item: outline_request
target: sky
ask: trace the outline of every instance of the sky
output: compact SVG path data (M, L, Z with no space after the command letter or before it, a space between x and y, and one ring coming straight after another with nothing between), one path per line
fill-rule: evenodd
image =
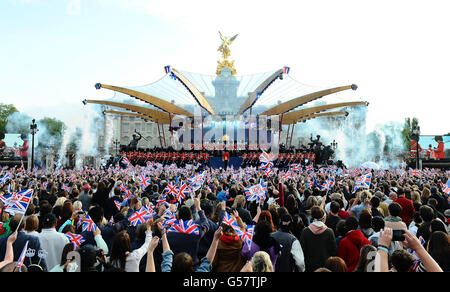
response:
M83 123L87 110L81 101L85 99L107 99L113 95L110 90L97 90L93 87L97 82L121 86L137 86L153 82L164 76L164 66L169 65L185 71L214 75L220 55L217 49L220 44L219 31L228 36L239 35L231 46L231 58L235 63L238 75L261 73L289 66L291 77L302 83L324 87L358 84L357 92L347 91L337 95L344 101L364 100L369 102L366 130L371 131L376 125L393 121L403 123L406 117L418 117L422 135L446 134L450 131L449 114L450 100L447 88L450 66L450 40L448 36L450 3L436 0L424 1L408 0L380 1L302 1L231 0L225 1L199 0L1 0L0 7L0 103L14 104L20 111L38 119L45 116L57 118L72 124Z

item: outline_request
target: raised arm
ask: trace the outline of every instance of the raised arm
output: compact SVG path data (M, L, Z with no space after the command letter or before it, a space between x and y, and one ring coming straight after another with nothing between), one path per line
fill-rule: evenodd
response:
M375 257L375 262L374 271L377 272L388 272L389 270L389 256L388 254L393 235L392 230L391 228L385 228L380 231L380 235L378 241L378 249L377 253Z
M425 249L422 245L417 237L409 231L404 229L405 233L404 234L405 240L403 243L404 246L413 250L414 250L422 262L427 272L444 272L441 268L437 263Z
M214 238L206 255L207 260L208 258L209 263L212 263L216 253L220 237L223 235L222 229L221 225L216 231L214 234Z
M153 253L155 249L159 242L159 238L156 236L155 235L152 239L148 249L146 267L146 272L156 272L154 261Z
M6 265L13 262L14 260L13 244L17 238L17 231L16 231L10 235L7 240L6 252L4 260L1 262L0 263L0 269L4 267Z

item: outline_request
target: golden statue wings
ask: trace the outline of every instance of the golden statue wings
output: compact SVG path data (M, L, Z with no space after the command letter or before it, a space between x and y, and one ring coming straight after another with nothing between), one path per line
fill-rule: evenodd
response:
M222 35L222 34L219 30L220 37L222 41L222 43L218 49L222 54L223 58L226 59L230 56L230 48L229 48L232 43L236 38L239 35L237 34L230 38Z

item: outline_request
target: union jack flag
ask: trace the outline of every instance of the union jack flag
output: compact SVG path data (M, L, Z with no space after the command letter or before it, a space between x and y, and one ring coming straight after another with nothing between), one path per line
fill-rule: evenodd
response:
M13 194L11 193L9 194L3 194L5 195L0 194L0 199L3 203L5 206L6 204L11 198L12 196L13 198Z
M96 224L93 221L88 214L86 217L82 224L82 230L83 232L86 231L94 232L97 228Z
M146 208L149 212L152 217L153 217L154 214L155 216L156 212L154 210L155 206L151 203L149 203L142 208Z
M301 171L301 167L297 164L292 164L290 168L292 171Z
M266 196L267 188L266 184L264 184L261 180L260 184L258 184L248 188L245 188L244 193L245 196L248 201L255 201L253 200L259 201L264 200Z
M421 176L422 172L419 170L413 169L415 170L411 170L410 173L412 175Z
M290 172L286 172L288 173L282 175L281 177L281 181L284 182L288 181L287 180L292 178L292 176Z
M48 183L49 182L45 181L41 184L41 188L44 190L46 190L48 185Z
M283 68L283 74L289 74L290 69L291 68L286 66L284 67Z
M148 177L143 174L140 174L138 177L140 185L142 190L144 190L149 186L151 181L150 180Z
M313 165L309 165L306 167L306 171L313 170Z
M26 255L26 253L28 249L28 245L29 241L27 241L25 245L17 262L16 268L17 267L20 273L21 271L22 273L22 268Z
M7 207L6 205L4 209L14 213L19 213L24 214L26 211L31 201L31 198L33 194L34 190L32 189L28 189L15 193L14 193L7 203Z
M184 183L183 183L178 190L177 195L177 201L180 202L186 198L186 196L190 194L191 192L190 188Z
M264 152L260 155L259 159L262 165L261 167L264 168L273 167L273 163L272 162L273 158L273 154L268 154L267 152L263 151Z
M85 240L83 236L79 234L74 234L69 232L64 235L70 240L70 241L73 245L74 246L74 250L78 249L81 245L81 244L85 242Z
M171 66L167 65L169 66L165 66L164 69L166 74L171 73Z
M167 203L167 196L166 195L162 196L159 200L158 198L156 202L158 208L162 205Z
M136 226L138 225L146 222L152 218L152 216L148 209L147 209L144 207L142 207L133 214L129 219L130 223L134 226Z
M175 218L176 220L176 214L169 209L166 209L163 215L162 214L162 218L167 219L173 219Z
M449 178L446 183L447 184L442 184L441 182L441 187L442 191L448 195L450 194L450 178Z
M190 234L199 235L199 229L197 224L195 224L193 220L185 221L184 222L180 218L180 220L175 221L171 227L169 228L167 232L177 232L186 234Z
M120 211L121 209L121 202L120 202L116 200L114 200L114 203L118 210Z
M63 184L61 188L63 190L69 193L71 192L71 188L64 184Z
M248 248L248 250L250 250L254 231L254 226L247 226L247 231L242 231L238 233L239 238L244 242L243 250L244 248Z
M355 184L355 191L359 189L360 188L370 188L370 186L372 175L371 173L367 173L362 176L358 178Z
M228 212L225 211L225 213L222 219L222 222L220 223L223 223L232 227L236 232L237 233L241 232L240 227L234 219L230 216Z
M132 166L132 165L128 158L124 156L123 158L122 156L122 162L127 168L131 166Z
M194 175L189 178L188 177L188 182L189 182L193 191L195 191L199 189L203 184L206 178L206 170L196 175Z
M176 184L172 182L169 182L165 189L164 189L168 195L177 196L178 192L178 188Z
M0 178L0 184L5 184L10 178L11 180L11 176L10 173L5 174L3 177Z
M335 184L335 180L332 176L330 179L329 177L328 184L329 188L331 189Z
M272 176L273 175L273 171L272 168L267 168L269 169L264 169L263 171L266 176Z
M168 219L164 219L166 220L162 221L162 227L165 228L170 227L178 220L175 218L170 218Z

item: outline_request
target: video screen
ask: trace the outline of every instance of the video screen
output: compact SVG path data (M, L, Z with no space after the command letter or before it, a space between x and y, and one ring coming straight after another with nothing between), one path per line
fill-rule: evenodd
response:
M450 159L450 136L432 135L422 135L424 136L420 136L419 144L422 149L421 157L431 159ZM444 147L443 152L443 158L441 153L440 158L439 156L439 144L436 140L436 137L441 138L442 138L443 146Z

